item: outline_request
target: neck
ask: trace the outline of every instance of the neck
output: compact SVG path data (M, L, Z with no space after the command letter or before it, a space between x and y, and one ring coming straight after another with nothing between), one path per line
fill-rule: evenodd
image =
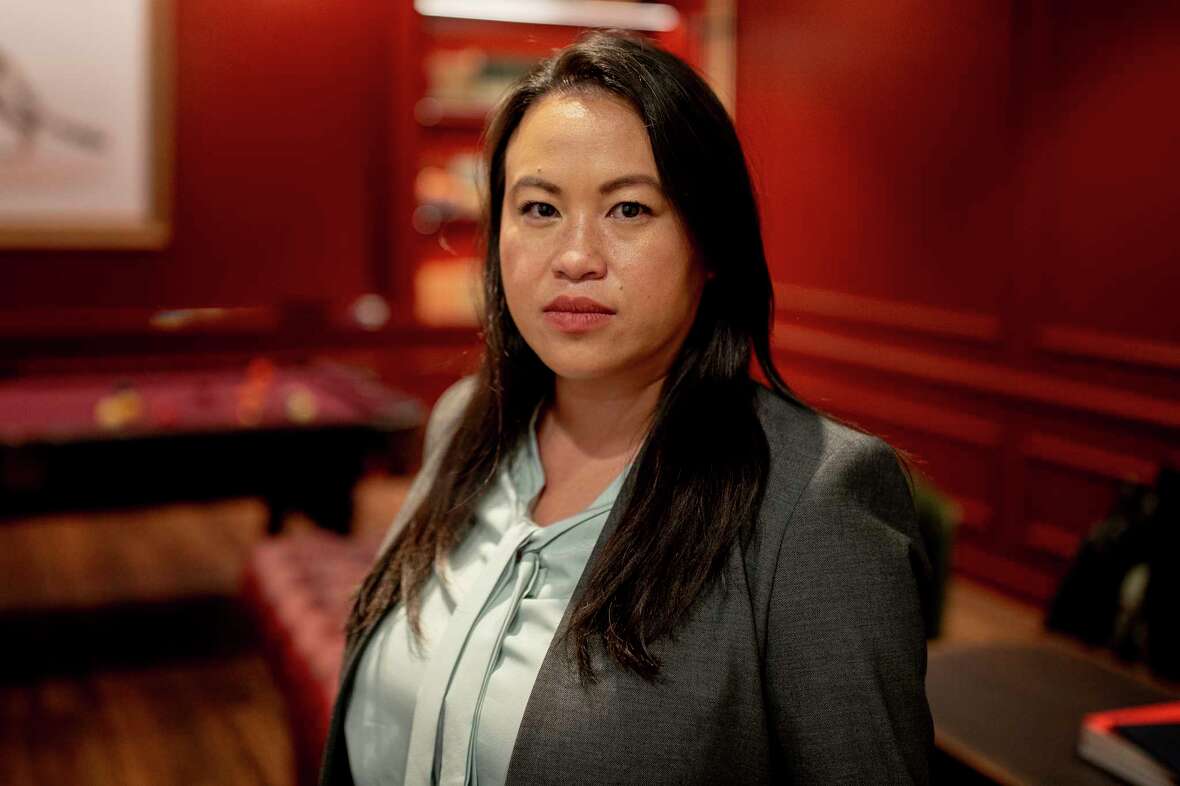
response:
M633 452L642 441L658 402L664 378L660 377L621 385L616 381L585 381L556 378L553 403L547 415L548 422L587 453L604 457Z

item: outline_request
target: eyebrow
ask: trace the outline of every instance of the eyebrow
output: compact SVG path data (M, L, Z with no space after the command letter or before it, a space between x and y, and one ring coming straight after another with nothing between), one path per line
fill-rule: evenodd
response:
M659 191L662 191L660 184L656 179L646 175L638 174L626 175L607 182L600 187L600 193L605 194L628 186L647 185Z
M633 174L615 178L603 184L599 189L600 193L605 194L630 186L647 185L657 190L662 191L659 181L647 175ZM511 189L511 194L525 187L535 187L554 195L559 195L562 189L555 184L542 178L534 176L523 176L514 183Z
M557 195L561 193L561 189L556 185L542 178L534 176L522 176L513 185L510 192L514 193L523 188L532 187L538 188L552 194Z

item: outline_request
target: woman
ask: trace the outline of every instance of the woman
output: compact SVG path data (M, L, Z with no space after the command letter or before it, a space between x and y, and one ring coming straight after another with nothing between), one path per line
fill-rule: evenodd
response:
M906 479L887 445L817 415L792 397L770 359L772 293L752 190L739 142L724 109L696 73L676 58L638 39L599 33L559 52L516 86L499 107L485 136L488 165L485 354L480 371L442 396L428 426L423 468L356 600L349 626L348 649L321 776L323 784L927 782L932 729L924 691L923 587L927 574ZM750 380L751 355L756 358L770 389Z

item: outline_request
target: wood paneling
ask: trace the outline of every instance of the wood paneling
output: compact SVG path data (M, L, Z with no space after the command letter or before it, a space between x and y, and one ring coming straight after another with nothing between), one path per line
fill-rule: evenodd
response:
M1180 342L1170 342L1145 339L1127 335L1064 325L1046 325L1041 327L1037 339L1038 344L1043 350L1122 364L1140 365L1180 372Z
M774 350L788 378L822 407L891 438L968 510L956 556L957 568L1029 599L1045 601L1089 527L1105 516L1120 481L1151 482L1159 464L1180 459L1180 323L1175 314L1180 236L1169 230L1180 222L1180 113L1168 81L1180 65L1180 6L1163 3L994 3L980 0L951 4L741 0L739 7L737 122L759 185L767 250L779 301Z
M1001 338L1001 322L993 315L928 306L911 302L869 297L832 290L823 290L782 283L775 286L776 307L780 312L808 314L879 326L894 330L913 331L958 339L966 339L993 344Z
M953 569L1019 597L1041 602L1051 597L1058 579L1052 572L1032 566L1024 560L998 554L996 550L971 543L956 543L953 555Z
M1180 429L1180 402L1121 389L1023 369L1010 365L964 359L965 352L957 356L910 348L895 340L853 338L845 335L780 323L775 328L774 345L779 350L917 378L933 383L954 386L975 393L994 395L1159 426L1174 430Z
M823 409L825 402L831 402L844 412L856 415L865 415L913 430L935 435L952 441L983 448L997 448L1001 443L1002 433L998 424L965 412L938 406L932 406L918 401L861 385L851 384L837 377L803 373L792 373L789 381L793 388L802 393L809 402Z
M1032 521L1027 524L1026 531L1026 544L1031 548L1066 561L1074 555L1082 539L1082 535L1078 533L1059 525L1038 521Z
M1050 434L1033 432L1026 435L1021 444L1022 453L1028 458L1054 464L1116 481L1148 483L1154 480L1159 465L1138 456L1129 455Z

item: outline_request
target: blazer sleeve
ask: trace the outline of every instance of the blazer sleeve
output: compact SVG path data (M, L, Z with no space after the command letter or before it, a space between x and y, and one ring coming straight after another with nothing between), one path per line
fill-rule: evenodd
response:
M443 455L473 393L476 380L475 376L468 376L451 385L440 397L432 410L427 422L424 438L422 464L407 493L402 505L388 529L376 553L383 554L419 506L432 485Z
M765 655L767 691L777 782L816 784L864 782L898 784L928 784L933 727L925 692L926 650L922 603L930 572L917 527L910 487L892 450L880 440L856 434L824 459L797 501L784 532L771 591Z

